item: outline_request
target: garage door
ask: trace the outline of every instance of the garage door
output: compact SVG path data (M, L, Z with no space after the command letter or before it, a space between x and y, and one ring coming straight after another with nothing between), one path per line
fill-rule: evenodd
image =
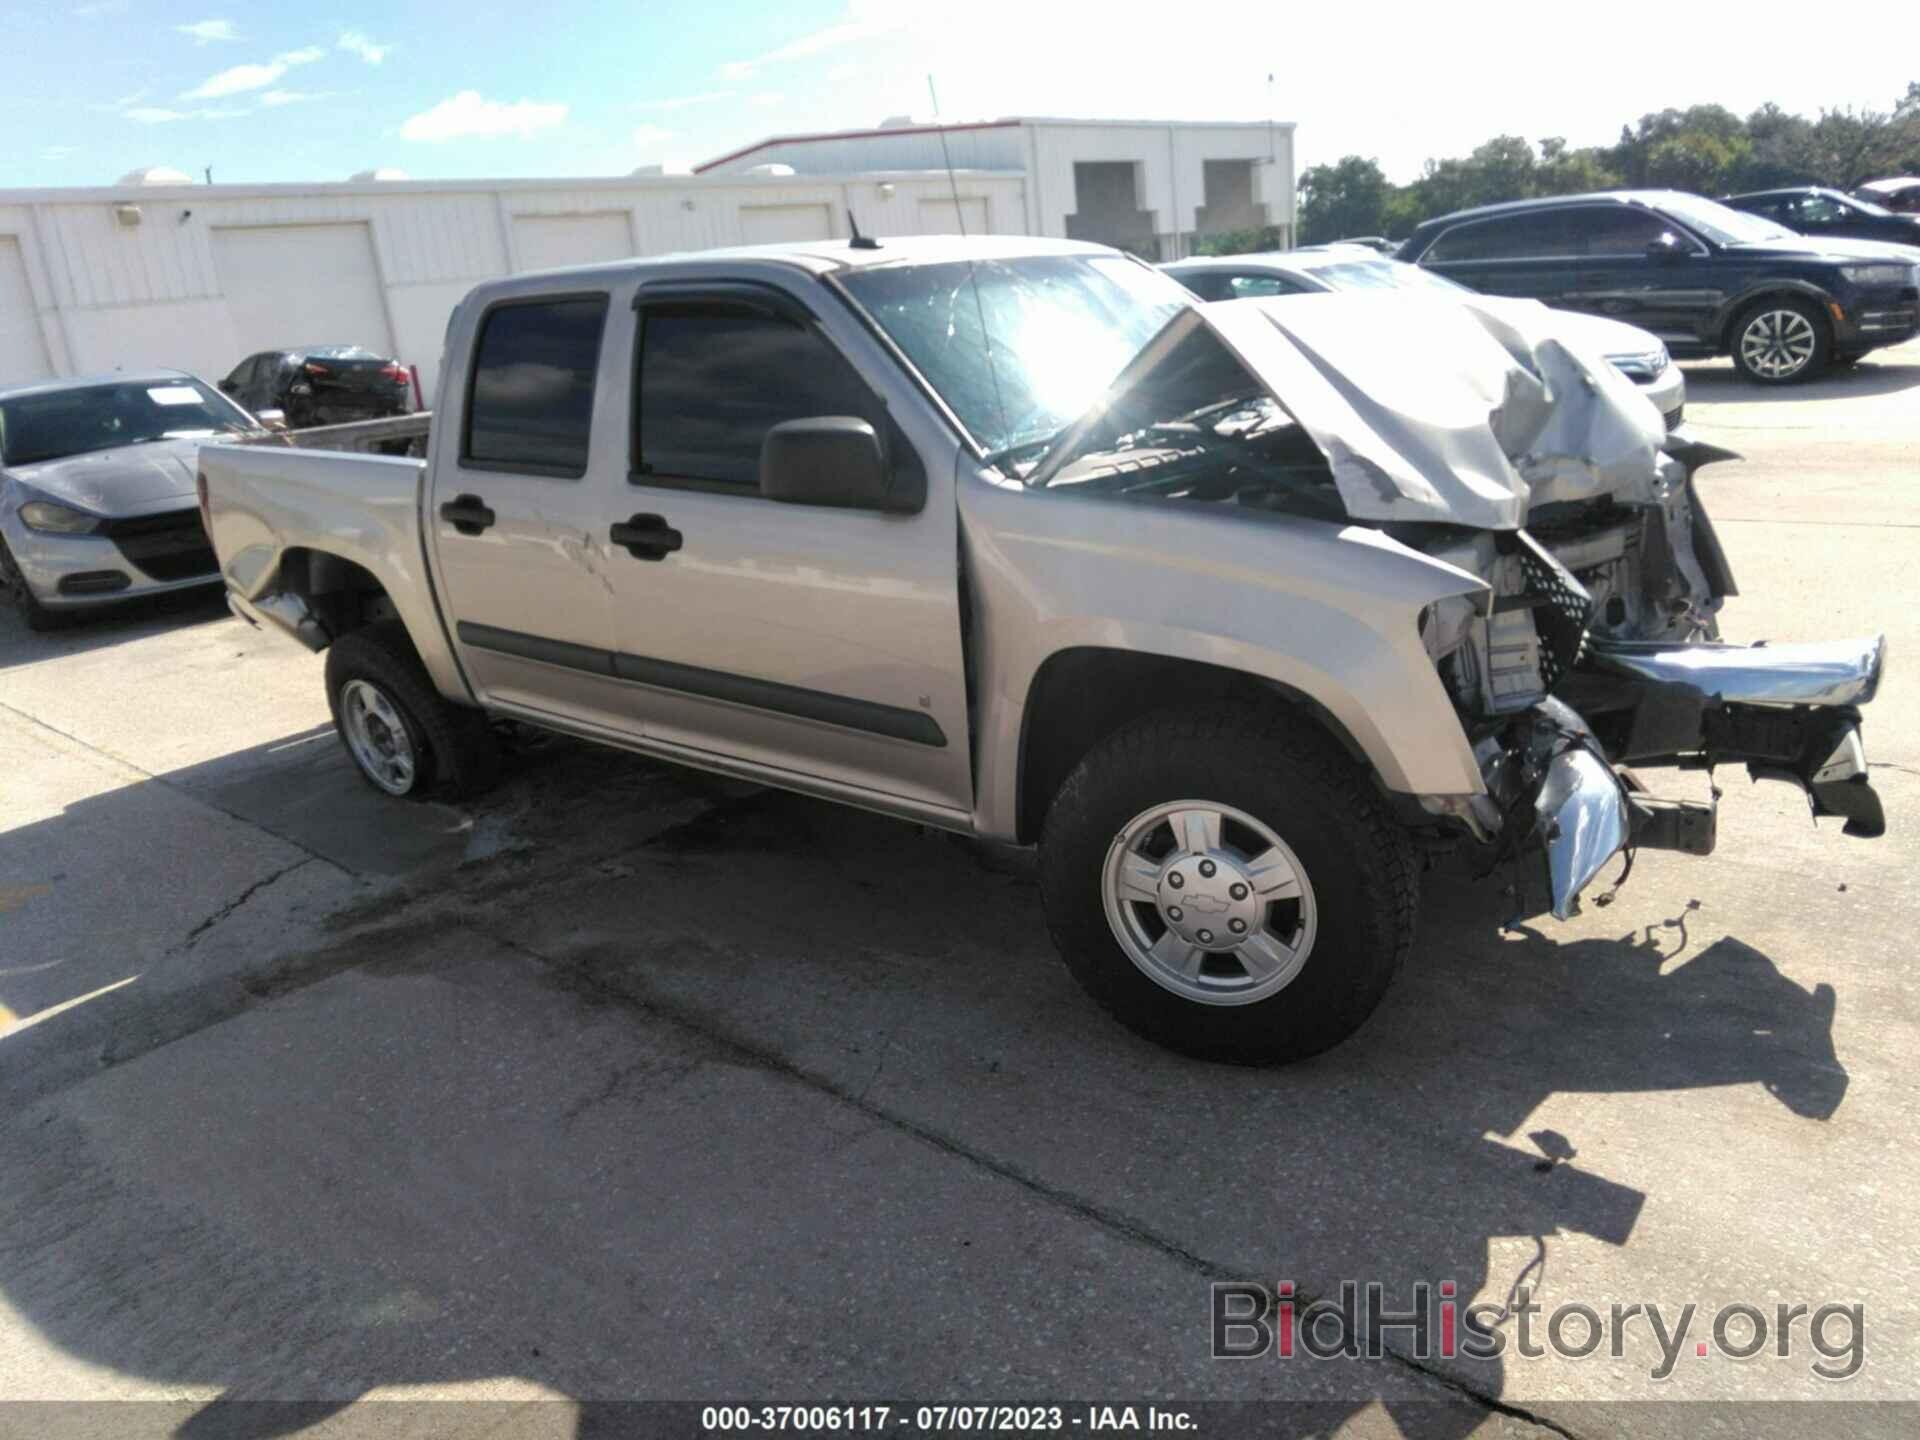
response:
M985 198L961 196L957 208L953 198L945 197L937 199L923 198L919 204L919 219L921 234L949 234L960 233L956 220L963 224L965 235L986 234L988 226L988 206Z
M522 272L632 258L636 254L629 217L625 211L577 215L515 217L513 222L517 265Z
M383 303L371 236L365 223L214 229L215 265L235 331L236 361L258 351L317 345L361 345L383 355L395 354Z
M740 211L741 232L745 243L768 243L786 241L828 239L832 234L829 210L825 204L757 205L743 206Z
M45 348L20 246L13 236L0 236L0 384L46 378L52 371Z

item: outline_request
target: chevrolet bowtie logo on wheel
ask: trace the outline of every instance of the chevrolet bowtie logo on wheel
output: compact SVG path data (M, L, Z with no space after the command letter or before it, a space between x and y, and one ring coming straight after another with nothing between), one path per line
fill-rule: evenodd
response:
M1211 914L1223 912L1230 908L1231 902L1223 898L1196 892L1184 896L1183 903L1186 908L1195 912Z

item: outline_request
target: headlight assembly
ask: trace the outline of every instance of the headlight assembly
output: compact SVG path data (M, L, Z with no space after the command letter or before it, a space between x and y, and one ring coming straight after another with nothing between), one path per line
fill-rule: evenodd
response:
M1841 273L1849 281L1855 284L1870 286L1898 286L1907 283L1911 267L1896 263L1872 263L1841 266Z
M50 501L31 501L21 506L18 512L23 523L31 529L43 532L66 534L87 534L95 532L102 522L99 517Z

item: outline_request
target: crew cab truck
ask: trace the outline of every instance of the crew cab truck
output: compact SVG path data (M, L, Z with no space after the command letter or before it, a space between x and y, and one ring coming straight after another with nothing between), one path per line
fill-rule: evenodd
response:
M496 773L494 718L509 719L970 835L1038 847L1046 922L1069 967L1097 999L1135 1030L1197 1056L1257 1063L1307 1056L1350 1035L1373 1009L1413 942L1417 856L1444 841L1516 858L1558 916L1625 846L1712 849L1712 808L1649 797L1625 761L1747 762L1863 835L1882 827L1858 732L1883 664L1878 640L1754 649L1717 642L1717 610L1734 587L1692 477L1722 453L1674 435L1618 372L1548 336L1537 307L1334 295L1202 305L1163 274L1102 247L1028 238L919 238L715 251L484 283L453 313L425 461L209 444L197 470L207 522L236 613L326 652L327 695L344 744L367 782L396 797L479 791Z

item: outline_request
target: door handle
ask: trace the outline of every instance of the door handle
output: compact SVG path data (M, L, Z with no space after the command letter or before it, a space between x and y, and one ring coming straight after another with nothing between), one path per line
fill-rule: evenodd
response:
M670 527L662 516L655 514L636 514L627 521L613 524L608 535L613 544L625 547L636 559L657 561L682 548L683 538L681 532Z
M439 513L442 519L452 523L457 532L464 535L478 535L495 523L496 515L480 497L470 494L462 494L440 506Z

